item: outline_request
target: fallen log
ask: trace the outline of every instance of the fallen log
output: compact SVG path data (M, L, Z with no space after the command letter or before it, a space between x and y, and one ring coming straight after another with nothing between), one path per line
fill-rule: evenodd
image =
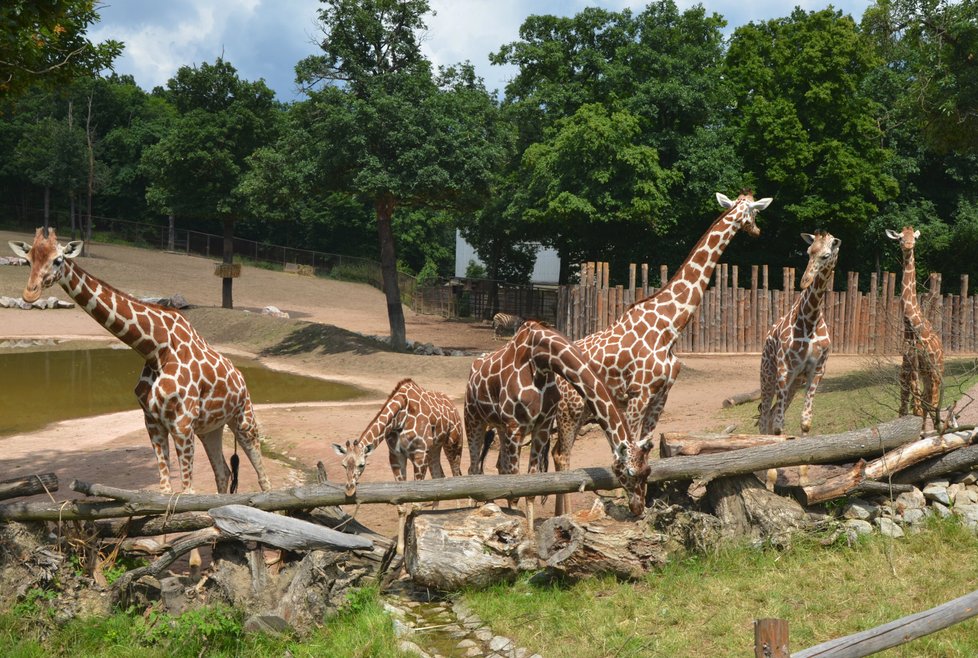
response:
M213 518L205 512L184 512L184 513L156 516L147 516L133 517L122 520L102 521L94 523L97 536L103 538L136 537L148 537L176 533L190 532L213 526L214 522Z
M58 491L59 485L57 474L48 473L28 475L10 479L0 480L0 500L23 496L28 496L46 492Z
M925 438L899 447L868 463L858 462L847 472L828 479L820 483L801 487L800 491L803 503L807 505L812 505L846 495L863 482L879 480L934 455L946 453L968 445L975 438L976 430L966 430Z
M749 392L734 395L727 398L722 402L722 407L727 408L754 401L759 400L761 396L761 389L756 389Z
M241 505L227 505L207 511L223 534L244 541L253 541L293 551L324 549L372 549L374 544L368 539L343 533L301 520L283 516Z
M903 483L916 483L936 478L954 472L971 470L978 467L978 445L964 447L949 453L926 460L920 464L916 464L897 474L893 477L894 482Z
M522 571L536 568L537 563L532 544L527 538L525 517L515 511L502 509L493 503L476 508L457 510L427 511L413 514L407 522L404 563L414 582L422 586L451 591L467 586L484 586L503 580L512 580Z
M711 454L761 446L777 444L796 438L792 436L753 434L729 434L674 432L669 432L661 434L660 449L661 457L689 456Z
M527 475L481 475L408 482L366 483L359 486L354 497L347 497L342 487L327 484L307 485L286 490L212 495L186 494L168 496L147 492L136 492L74 481L72 489L90 494L113 497L119 500L98 502L72 500L56 503L33 503L15 502L0 505L0 520L51 520L98 519L206 510L228 504L241 504L269 511L313 508L325 505L423 502L428 501L463 499L486 501L581 491L612 490L620 486L609 468L585 468L568 471ZM904 417L875 427L833 435L806 437L778 444L719 454L669 458L650 462L649 482L699 479L708 481L720 476L742 474L782 466L853 461L862 457L875 457L917 437L921 425L918 417Z

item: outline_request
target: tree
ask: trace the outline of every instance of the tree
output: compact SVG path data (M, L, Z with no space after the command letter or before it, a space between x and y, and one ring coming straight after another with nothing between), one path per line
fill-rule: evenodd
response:
M396 208L475 209L486 195L501 152L494 142L496 107L470 65L445 69L436 78L419 48L419 35L425 28L423 17L429 9L427 0L325 0L319 16L324 54L307 58L296 65L297 77L310 95L301 112L310 141L322 191L344 191L372 204L375 212L384 285L393 346L403 348L406 341L403 311L397 279L397 260L392 218Z
M111 66L112 61L122 52L123 45L115 39L93 44L86 38L85 31L100 18L91 0L5 0L0 6L0 99L17 97L32 85L40 83L52 87L65 84L76 78L95 75L100 71Z
M259 148L274 140L278 115L273 93L262 81L250 82L240 80L233 66L220 58L213 65L205 63L199 67L181 67L174 78L168 81L165 95L180 114L160 141L145 151L142 160L152 182L147 192L147 199L157 210L190 218L219 220L224 227L223 262L229 266L233 261L234 223L245 214L246 198L239 188L247 169L247 158ZM232 279L226 275L223 279L222 306L233 308Z
M44 226L49 227L50 196L52 189L70 193L80 185L81 177L86 169L84 131L66 121L49 116L29 125L23 134L13 154L14 165L26 179L44 189Z

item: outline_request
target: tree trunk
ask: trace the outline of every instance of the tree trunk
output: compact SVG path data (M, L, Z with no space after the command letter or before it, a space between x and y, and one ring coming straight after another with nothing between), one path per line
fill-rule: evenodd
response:
M806 511L793 499L783 497L767 490L754 475L740 475L715 479L707 487L709 500L716 516L720 518L723 535L730 538L746 538L752 542L770 541L777 545L785 545L791 533L807 525Z
M392 345L396 350L404 350L406 345L406 334L405 321L398 283L396 254L395 243L391 221L395 205L394 199L389 197L382 197L377 200L375 205L378 233L380 245L380 255L383 285L387 303Z
M233 242L234 226L234 220L230 218L225 218L223 222L223 264L233 264L234 248ZM233 279L229 276L225 276L222 280L222 307L228 309L233 309L233 304L232 291Z
M662 457L671 457L683 455L711 454L767 445L782 443L796 437L781 435L693 433L683 432L668 432L662 434L660 445L660 453Z
M167 251L175 251L175 218L173 214L169 214L168 219Z
M6 499L21 496L27 496L40 493L57 491L59 487L58 479L56 473L41 473L43 474L24 476L0 481L0 499Z
M94 158L93 139L91 126L92 102L93 97L90 93L88 100L88 108L86 122L86 138L88 158L88 173L86 190L87 194L87 211L86 215L87 223L87 229L80 228L84 236L83 255L87 256L89 253L89 244L91 240L92 224L92 210L94 191Z

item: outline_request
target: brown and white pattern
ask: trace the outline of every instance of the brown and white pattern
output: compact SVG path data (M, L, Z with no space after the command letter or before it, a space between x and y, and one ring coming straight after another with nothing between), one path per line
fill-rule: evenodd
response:
M59 245L54 230L38 228L32 246L22 242L9 242L15 253L29 261L31 268L23 297L28 303L36 300L44 289L59 283L75 302L100 324L142 356L145 362L135 390L158 462L161 488L164 493L171 493L168 436L172 438L180 466L182 491L191 494L195 434L200 438L214 471L218 492L227 492L231 473L222 451L223 427L227 425L255 468L261 490L271 489L264 470L253 406L243 377L230 361L207 344L180 313L172 309L142 302L89 274L72 260L81 253L82 241Z
M353 497L360 478L366 466L367 458L382 441L387 440L390 466L396 481L406 481L408 460L412 462L415 480L423 480L429 468L434 478L445 477L439 458L443 449L448 460L453 476L461 476L461 459L464 436L464 427L455 406L446 394L427 391L410 379L404 379L397 384L382 407L357 439L346 442L345 446L333 444L334 449L342 458L341 462L346 475L346 494Z
M757 212L766 208L773 199L767 198L755 201L750 191L745 191L734 201L717 192L717 200L725 210L700 239L684 262L665 286L653 295L634 304L611 326L576 342L597 375L606 383L618 405L623 409L629 435L637 442L654 446L654 430L671 388L680 370L680 362L673 352L676 340L698 307L720 256L736 234L742 230L754 237L761 233L755 222ZM582 424L590 418L587 407L576 392L565 383L559 382L558 442L553 452L556 470L568 470L572 448ZM563 512L563 499L558 497L558 513Z
M498 472L502 474L518 473L521 441L527 433L531 436L530 473L546 471L551 429L559 396L557 381L563 379L580 395L606 434L613 454L613 470L628 494L630 508L636 515L644 511L648 445L634 442L608 388L592 370L580 350L561 334L534 321L527 321L507 344L498 350L475 361L471 370L465 396L464 419L470 455L469 474L482 474L488 429L494 430L499 436Z
M785 315L772 326L765 340L761 362L761 397L758 426L762 434L783 434L786 411L799 387L807 386L801 424L802 434L807 434L812 426L814 397L824 372L831 345L831 341L823 314L823 299L832 280L841 242L828 233L818 231L814 234L801 234L808 245L809 262L801 281L802 292Z
M903 355L900 380L901 396L899 415L904 415L912 409L912 414L923 417L922 429L926 431L927 419L931 418L935 430L941 427L940 404L944 365L944 359L942 341L922 312L916 294L916 271L914 253L916 240L921 234L908 225L899 232L887 229L886 236L899 242L903 255L903 263L901 299L904 318L904 332Z

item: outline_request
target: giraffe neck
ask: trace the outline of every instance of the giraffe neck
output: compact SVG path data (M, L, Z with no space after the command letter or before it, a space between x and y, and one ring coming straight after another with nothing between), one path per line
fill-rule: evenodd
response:
M402 385L398 386L381 409L363 432L358 440L364 447L376 448L386 437L391 427L396 421L399 415L407 406L407 397Z
M59 284L78 305L107 330L148 360L154 359L162 346L166 344L166 338L160 339L159 334L161 319L159 313L146 304L102 281L84 270L71 260L65 260L65 273Z
M669 320L674 333L678 335L692 317L702 300L704 292L712 276L718 261L736 233L735 214L732 209L720 217L700 239L681 266L665 286L657 293L641 303L641 307L656 318L665 317ZM654 319L649 326L655 326Z
M928 325L922 313L918 303L916 291L916 272L914 254L912 249L905 252L904 257L904 263L901 298L904 316L905 319L918 334Z
M822 315L822 305L824 297L834 273L834 266L828 267L817 276L808 287L802 291L796 303L796 311L797 321L807 327L815 327Z

